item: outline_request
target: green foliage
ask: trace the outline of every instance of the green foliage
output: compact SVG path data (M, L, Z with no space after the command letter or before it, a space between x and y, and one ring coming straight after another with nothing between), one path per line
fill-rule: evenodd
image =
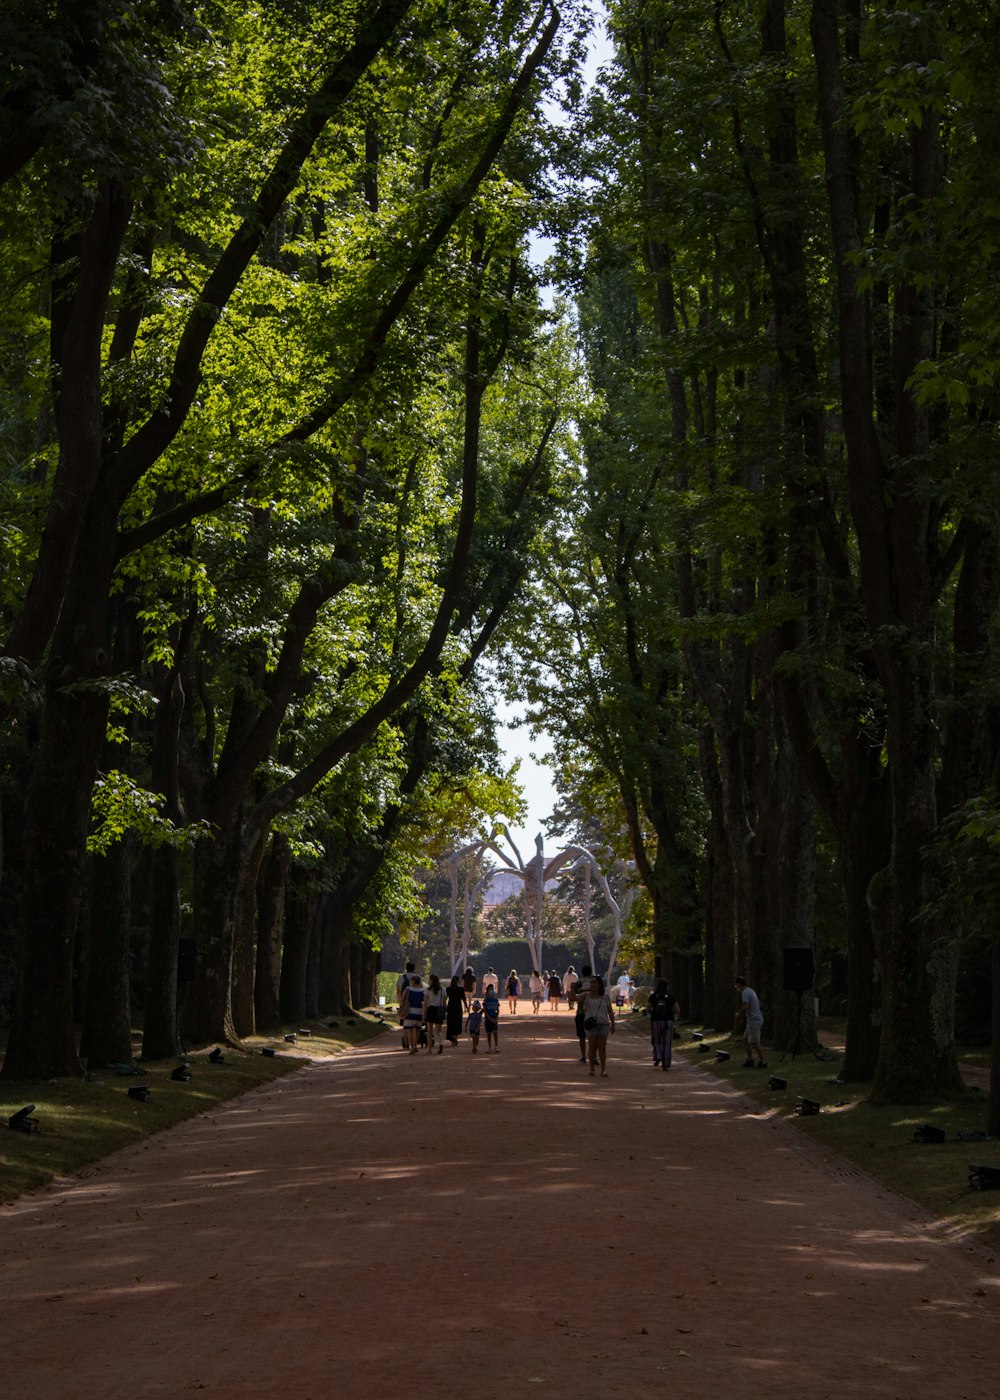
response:
M104 855L114 843L121 841L128 833L134 833L144 845L153 846L169 845L179 849L190 848L196 841L209 838L212 833L208 823L200 822L179 826L162 813L165 798L140 786L128 774L116 768L100 774L95 784L92 807L92 830L88 842L88 851L94 855Z

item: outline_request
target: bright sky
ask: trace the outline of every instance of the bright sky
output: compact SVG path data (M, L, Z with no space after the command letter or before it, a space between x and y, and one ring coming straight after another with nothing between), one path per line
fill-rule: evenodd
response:
M526 728L512 729L506 721L524 713L522 708L504 706L499 712L498 739L508 761L521 760L519 777L525 792L529 814L522 824L511 828L511 833L525 862L533 855L536 835L544 834L544 826L554 807L556 795L549 769L535 759L535 755L545 754L547 743L545 736L532 741ZM595 81L598 68L611 58L611 48L604 25L604 6L597 0L593 0L594 28L589 39L589 52L585 67L585 80L589 85ZM537 240L534 249L538 261L542 261L550 249L543 240ZM546 844L551 853L555 853L557 843L551 841Z
M531 741L526 728L513 729L503 720L516 718L519 712L516 708L503 706L499 712L498 739L508 762L521 759L519 779L524 789L528 808L528 817L518 826L511 825L511 833L525 863L534 853L536 836L544 833L544 824L552 811L556 798L550 770L532 757L532 753L543 754L547 744L544 736L536 741ZM548 841L547 845L554 849L553 843Z

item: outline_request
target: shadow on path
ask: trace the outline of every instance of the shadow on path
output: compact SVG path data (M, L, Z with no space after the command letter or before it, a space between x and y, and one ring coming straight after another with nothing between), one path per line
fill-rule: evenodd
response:
M920 1214L845 1164L842 1169L711 1077L683 1063L665 1074L650 1067L646 1042L624 1030L611 1040L608 1080L591 1080L579 1059L567 1013L505 1018L499 1055L471 1055L467 1041L441 1055L405 1056L392 1033L347 1057L316 1065L126 1151L83 1174L0 1208L0 1278L5 1370L36 1400L131 1400L204 1391L223 1400L431 1395L460 1388L478 1400L626 1396L692 1400L748 1392L774 1399L981 1400L1000 1393L1000 1298L982 1262L934 1238Z

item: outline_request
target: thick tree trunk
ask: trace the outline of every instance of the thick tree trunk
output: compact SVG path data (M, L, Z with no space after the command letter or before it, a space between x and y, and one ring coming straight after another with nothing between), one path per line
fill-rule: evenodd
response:
M299 1025L306 1019L306 990L310 948L316 923L317 896L296 887L295 878L288 881L285 904L285 932L279 991L280 1020L283 1025Z
M181 905L179 889L180 855L173 846L161 846L151 853L150 867L145 1009L143 1028L143 1056L148 1059L165 1059L181 1052L178 1018L178 945L181 923ZM182 820L179 775L180 735L186 700L179 668L190 636L187 625L182 630L173 665L162 679L153 725L151 764L151 783L153 790L162 793L165 799L164 814L177 824Z
M291 857L290 845L285 837L278 835L273 838L262 865L257 887L257 954L254 987L255 1020L258 1033L269 1033L279 1030L281 1023L280 999L279 995L285 923L286 889Z
M731 1025L735 1009L734 978L740 970L736 962L736 901L733 866L726 834L721 792L712 731L706 727L701 734L701 769L710 811L709 846L713 854L709 874L711 910L708 921L710 941L706 950L706 974L704 1024L725 1030Z
M240 869L240 842L236 831L218 834L216 841L200 843L195 852L194 910L197 953L195 976L189 988L183 1019L185 1041L197 1045L217 1041L234 1044L239 1042L232 1014L232 970L234 950L234 918Z
M150 867L150 905L148 913L148 935L146 973L146 993L142 1048L143 1057L150 1060L167 1059L181 1052L178 1030L177 983L181 904L178 884L179 856L175 848L163 845L152 853Z
M14 1011L3 1069L4 1078L39 1079L82 1075L76 1049L72 1013L73 957L82 884L82 871L91 801L107 719L107 694L99 690L66 691L52 686L47 699L38 754L29 791L25 824L26 869L22 908L22 940Z
M125 842L119 841L113 844L105 855L93 857L91 871L92 893L86 1006L79 1053L91 1068L131 1061L133 1056L131 1031L130 1000L131 929L130 864Z
M256 961L256 936L257 884L266 841L265 835L251 848L243 852L239 867L235 892L233 913L234 943L232 1000L234 1026L239 1037L255 1034L254 976Z
M1000 940L995 940L992 945L991 953L992 963L992 1038L990 1083L987 1114L986 1132L994 1137L1000 1137Z

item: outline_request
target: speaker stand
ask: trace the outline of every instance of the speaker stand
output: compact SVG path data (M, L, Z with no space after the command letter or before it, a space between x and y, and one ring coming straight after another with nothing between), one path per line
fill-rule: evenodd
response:
M790 1053L793 1061L799 1053L810 1052L821 1062L829 1058L826 1052L822 1053L806 1034L803 1028L803 1002L804 990L798 989L795 994L797 999L796 1032L791 1043L780 1056L779 1062L783 1062Z

